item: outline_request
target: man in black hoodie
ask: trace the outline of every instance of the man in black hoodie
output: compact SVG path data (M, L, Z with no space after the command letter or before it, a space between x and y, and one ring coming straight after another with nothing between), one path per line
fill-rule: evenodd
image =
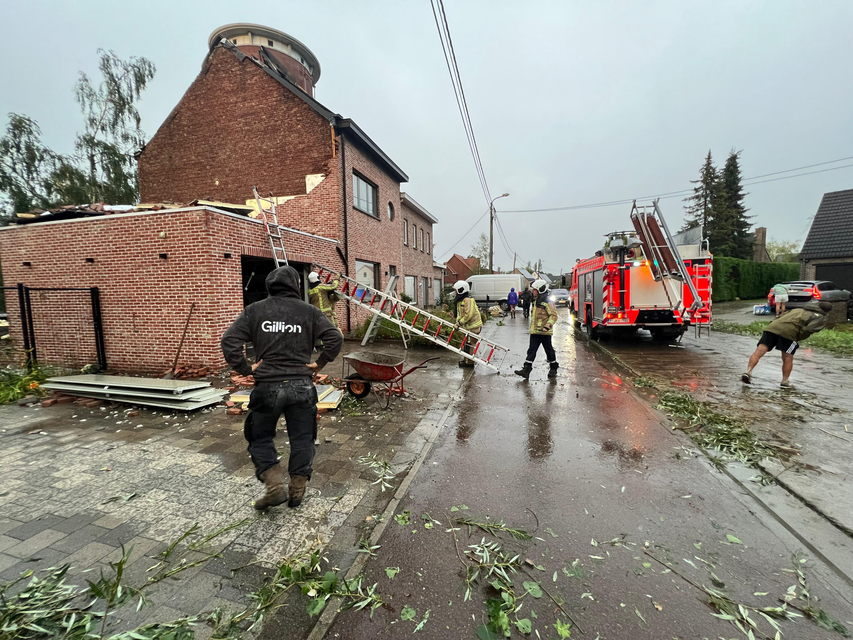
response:
M265 484L266 492L254 505L257 510L262 510L287 502L292 509L301 504L307 482L310 478L315 451L317 394L311 377L339 354L343 342L341 333L319 310L301 299L299 278L295 268L285 266L274 270L265 278L269 297L246 307L241 315L224 333L221 344L225 360L241 375L254 375L256 385L251 395L244 433L257 478ZM291 449L289 461L290 486L285 490L285 477L273 442L279 417L284 414ZM253 343L257 362L250 367L244 355L244 344ZM310 362L314 345L318 339L322 341L322 352L315 363Z

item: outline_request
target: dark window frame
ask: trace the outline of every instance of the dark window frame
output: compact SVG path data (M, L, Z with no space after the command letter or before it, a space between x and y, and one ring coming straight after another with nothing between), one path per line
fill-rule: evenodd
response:
M404 246L409 246L409 227L408 220L404 218L403 221L403 242Z
M369 286L375 289L380 289L380 270L381 264L378 262L356 258L355 263L356 279L357 285L364 285ZM373 284L362 283L358 281L359 263L373 265L374 280Z
M414 250L418 250L418 242L417 244L418 238L418 230L417 225L413 223L412 225L413 233L412 231L413 239L412 246Z
M426 252L431 253L431 236L430 232L427 232L426 237Z
M424 243L424 236L425 232L423 226L420 230L420 248L421 252L425 252Z
M355 170L352 171L353 181L353 208L365 214L378 220L380 219L378 211L378 201L379 191L378 186L360 173ZM373 198L372 203L373 207L373 211L369 211L359 206L358 187L356 180L357 179L364 183L369 187L373 189Z

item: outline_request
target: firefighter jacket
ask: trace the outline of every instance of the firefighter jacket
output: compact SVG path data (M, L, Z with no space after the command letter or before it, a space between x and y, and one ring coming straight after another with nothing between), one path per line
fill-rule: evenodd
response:
M482 327L482 320L479 309L475 301L471 297L466 295L461 300L457 298L456 309L456 319L461 328L468 330L473 330Z
M340 280L336 279L327 284L317 284L316 286L309 288L309 300L311 304L319 309L324 314L333 313L334 306L329 299L329 294L337 289Z
M541 335L553 335L553 325L557 322L558 316L554 304L547 301L544 295L540 294L540 297L534 300L533 309L530 318L530 334Z
M784 338L798 342L802 341L825 328L827 321L827 315L814 301L806 304L804 308L791 310L769 324L765 330Z

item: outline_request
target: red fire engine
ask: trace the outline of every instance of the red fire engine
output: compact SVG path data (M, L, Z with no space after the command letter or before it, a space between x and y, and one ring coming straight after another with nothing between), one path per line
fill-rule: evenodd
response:
M655 339L676 340L692 325L700 335L702 328L710 329L711 319L712 257L700 226L671 236L656 199L651 205L633 205L631 215L634 230L608 233L606 245L589 259L578 261L572 271L570 307L576 325L584 325L591 337L646 328Z

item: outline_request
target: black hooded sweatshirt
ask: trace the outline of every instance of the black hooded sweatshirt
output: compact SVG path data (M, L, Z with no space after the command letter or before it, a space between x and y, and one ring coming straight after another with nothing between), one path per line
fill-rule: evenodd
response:
M257 382L275 382L293 378L313 375L311 370L306 366L311 360L314 344L321 339L323 344L322 352L316 362L321 368L337 356L342 346L343 338L337 328L317 308L301 300L298 274L292 267L286 266L274 270L266 277L266 287L270 297L246 307L240 317L227 329L222 338L221 345L225 359L229 365L241 375L254 375ZM253 372L244 355L244 345L247 341L253 343L256 356L263 363Z

